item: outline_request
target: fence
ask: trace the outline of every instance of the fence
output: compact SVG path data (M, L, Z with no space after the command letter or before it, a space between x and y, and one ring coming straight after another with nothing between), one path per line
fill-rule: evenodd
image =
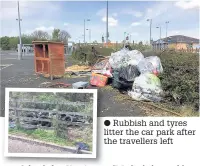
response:
M200 52L200 48L185 48L187 49L183 48L178 48L180 49L176 48L170 48L166 45L159 45L161 46L157 45L153 45L153 50L156 51L172 50L173 50L177 52L181 52L194 53L199 53Z
M84 110L88 107L86 107L92 103L88 102L71 102L69 101L61 103L62 102L45 102L29 100L21 100L11 99L10 101L9 114L9 122L14 122L16 127L19 129L19 128L28 129L38 129L38 128L51 130L55 130L55 131L57 135L58 136L66 138L67 136L67 128L71 126L79 127L82 126L82 127L87 126L92 126L93 121L92 112L92 107L93 106L89 107L89 113L83 112L65 111L61 110L61 106L71 106L72 110L75 107L80 107L80 109ZM30 108L30 106L35 107L39 104L40 106L42 105L46 105L50 107L51 105L55 105L57 107L54 109L42 109ZM27 105L28 103L29 107L24 107L22 106Z
M34 54L33 44L23 44L22 46L22 50L23 56L33 56Z
M25 56L34 56L34 51L33 44L23 44L22 47L22 55ZM65 55L69 54L69 50L68 45L64 45L64 54L67 54Z

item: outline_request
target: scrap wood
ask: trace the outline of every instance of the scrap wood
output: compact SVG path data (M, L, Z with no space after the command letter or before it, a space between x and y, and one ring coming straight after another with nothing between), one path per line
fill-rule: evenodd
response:
M87 66L83 65L79 66L81 65L72 65L74 66L67 67L65 70L65 72L74 72L87 71L91 71L91 66Z
M67 77L84 77L92 75L91 74L91 72L89 71L81 71L75 72L69 71L71 72L68 72L64 75Z
M109 61L109 58L107 57L103 57L105 58L99 58L96 62L91 68L93 70L97 70L102 69L106 66Z

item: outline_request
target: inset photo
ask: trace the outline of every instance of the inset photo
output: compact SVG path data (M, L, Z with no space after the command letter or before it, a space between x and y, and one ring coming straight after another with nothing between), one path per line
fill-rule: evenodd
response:
M58 157L81 158L96 158L97 111L97 90L93 89L64 89L22 88L6 88L5 123L6 130L5 139L5 156L12 157Z

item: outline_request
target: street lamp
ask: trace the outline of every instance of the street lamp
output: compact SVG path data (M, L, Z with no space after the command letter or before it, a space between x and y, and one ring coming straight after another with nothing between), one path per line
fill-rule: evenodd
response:
M18 52L18 60L21 60L22 58L22 46L21 33L21 28L20 21L22 21L22 19L20 19L20 13L19 4L19 0L18 2L18 19L15 19L18 21L19 27L19 39Z
M151 29L152 23L152 19L148 19L146 20L150 22L150 46L151 44Z
M85 43L85 23L86 21L90 21L90 19L84 19L84 45Z
M91 29L85 29L89 31L89 41L91 44Z
M107 1L107 6L106 19L106 42L108 45L108 35L109 37L108 30L108 0Z
M166 23L166 39L167 37L167 33L169 21L164 22Z
M160 29L160 38L159 42L160 48L161 50L161 26L159 27L155 27L158 28Z

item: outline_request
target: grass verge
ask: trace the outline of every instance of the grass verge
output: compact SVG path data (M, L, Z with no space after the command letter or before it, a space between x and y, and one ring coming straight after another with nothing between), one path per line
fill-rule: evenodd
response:
M31 130L19 129L13 128L15 129L9 129L9 134L20 136L24 136L25 137L30 138L47 142L52 143L63 146L67 146L74 147L76 142L83 142L89 145L90 151L92 151L92 137L88 137L88 139L87 140L83 138L76 138L76 140L60 138L56 136L53 130L45 130L41 129Z

